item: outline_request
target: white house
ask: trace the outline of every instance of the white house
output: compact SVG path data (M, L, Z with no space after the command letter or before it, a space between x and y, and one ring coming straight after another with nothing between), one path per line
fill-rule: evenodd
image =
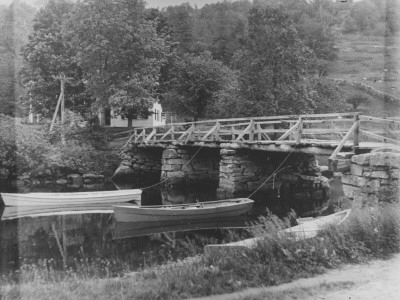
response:
M150 109L149 108L150 113L147 119L140 117L132 120L132 127L148 127L166 124L165 114L163 114L161 104L155 101ZM128 127L128 119L122 115L117 113L110 109L103 109L99 114L99 121L102 126L111 127Z

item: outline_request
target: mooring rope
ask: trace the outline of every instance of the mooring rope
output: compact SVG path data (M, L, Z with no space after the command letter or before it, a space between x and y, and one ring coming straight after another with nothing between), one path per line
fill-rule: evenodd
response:
M141 188L139 189L143 190L147 189L160 185L174 177L168 177L170 178L166 178L166 179L159 182L153 185ZM190 160L183 165L182 164L182 169L190 163L197 155L204 146L205 145L201 145L199 149L196 152L190 159Z
M296 148L297 145L295 144L293 148L285 158L274 171L257 189L247 197L247 199L251 199L249 198L254 195L261 187L271 179L271 177L275 178L275 175L281 170L279 170L281 167L286 161L290 156Z

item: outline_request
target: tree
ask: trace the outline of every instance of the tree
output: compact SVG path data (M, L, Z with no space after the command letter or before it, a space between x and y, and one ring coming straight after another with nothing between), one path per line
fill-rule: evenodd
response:
M71 78L65 89L65 97L68 101L66 103L68 107L74 110L79 110L82 114L82 109L90 103L91 98L86 92L82 80L82 72L76 61L76 52L71 42L70 38L63 33L63 22L68 18L68 14L72 11L74 4L67 0L50 0L46 6L38 12L34 20L33 32L29 37L29 41L22 49L22 55L24 59L24 66L21 72L22 83L26 84L30 83L29 97L25 96L25 105L33 104L36 112L48 117L53 115L57 102L62 89L62 82L56 78L67 77Z
M191 54L185 54L181 57L177 57L169 73L170 79L168 83L168 90L164 96L163 104L168 108L174 112L189 116L196 120L205 117L207 111L213 104L214 95L221 90L225 82L230 76L231 71L228 67L223 66L222 62L212 59L210 52L205 52L198 56Z
M77 61L82 69L86 88L96 99L96 107L111 107L117 109L125 108L130 125L133 114L148 109L156 97L155 90L157 86L161 67L165 62L168 46L162 35L158 35L156 29L156 22L146 18L144 4L141 0L128 1L108 0L110 1L84 0L78 3L66 26L66 31L73 41L73 45L77 50Z
M195 21L195 10L188 4L190 3L186 3L179 6L171 7L173 6L168 7L166 11L167 22L169 27L172 28L171 33L172 40L177 43L177 49L176 49L179 54L187 53L192 52L194 44L194 38L193 29Z
M313 111L312 92L304 79L310 60L314 58L312 51L302 43L293 24L288 15L284 13L283 9L278 7L258 7L251 8L249 16L249 36L245 50L238 53L235 58L236 66L240 73L239 80L240 95L244 101L252 105L251 115L269 115L293 113L305 113Z

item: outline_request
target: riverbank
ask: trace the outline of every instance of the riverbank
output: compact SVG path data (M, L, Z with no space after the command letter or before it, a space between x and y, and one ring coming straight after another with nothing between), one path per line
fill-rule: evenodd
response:
M223 255L201 255L181 261L172 262L159 266L147 268L134 272L127 272L117 277L107 278L80 273L71 269L66 272L58 272L47 267L33 270L25 269L15 282L2 280L0 291L4 299L182 299L230 293L253 287L281 285L302 278L312 277L347 264L363 263L381 258L387 258L400 251L400 215L398 205L353 211L342 227L332 226L320 232L316 238L298 242L279 236L275 232L288 224L271 215L260 222L263 233L258 226L256 231L265 237L252 251L232 251Z

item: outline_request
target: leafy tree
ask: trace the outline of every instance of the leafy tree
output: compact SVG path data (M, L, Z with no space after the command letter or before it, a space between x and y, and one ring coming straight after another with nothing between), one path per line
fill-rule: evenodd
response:
M21 73L22 81L25 85L29 85L29 94L23 99L26 106L32 103L36 111L48 117L54 113L54 109L57 103L57 99L60 92L60 84L56 77L62 75L71 78L67 85L66 91L67 107L81 112L85 108L90 104L90 96L86 93L82 78L82 72L76 61L76 52L69 37L62 32L63 22L68 18L68 14L72 11L74 4L67 0L50 0L46 6L38 12L34 20L33 32L29 37L29 41L22 49L22 53L24 60L24 67Z
M193 33L195 21L195 10L188 4L190 3L186 3L179 6L169 6L166 10L167 23L171 30L171 36L173 41L177 43L177 49L176 49L179 54L192 52L194 48L194 42L195 38Z
M194 34L196 38L196 42L197 48L210 51L213 55L213 58L223 61L228 66L234 53L242 47L245 38L247 34L247 15L252 3L245 1L229 2L225 1L218 3L204 6L198 13L196 22L194 28Z
M190 116L195 120L205 117L207 110L214 104L212 103L214 94L221 90L225 82L231 75L231 70L225 66L220 61L212 59L211 53L206 52L198 56L191 54L185 54L181 57L177 57L176 60L170 70L170 80L168 83L169 90L164 96L163 104L168 108L174 112Z
M102 107L125 108L130 125L133 115L150 107L156 96L155 91L160 73L160 69L164 62L168 51L168 47L163 37L157 34L156 27L156 22L146 19L144 2L140 0L130 1L120 1L116 0L108 1L86 0L78 3L66 26L66 30L73 41L73 45L77 50L77 60L82 69L86 88L96 99L96 107Z
M236 68L240 70L239 80L240 94L243 100L247 103L246 107L252 107L251 111L247 111L253 115L267 115L311 112L314 106L311 96L311 90L304 79L305 73L313 56L312 51L302 43L292 22L287 14L281 8L257 6L251 9L249 16L249 36L245 50L236 54Z

